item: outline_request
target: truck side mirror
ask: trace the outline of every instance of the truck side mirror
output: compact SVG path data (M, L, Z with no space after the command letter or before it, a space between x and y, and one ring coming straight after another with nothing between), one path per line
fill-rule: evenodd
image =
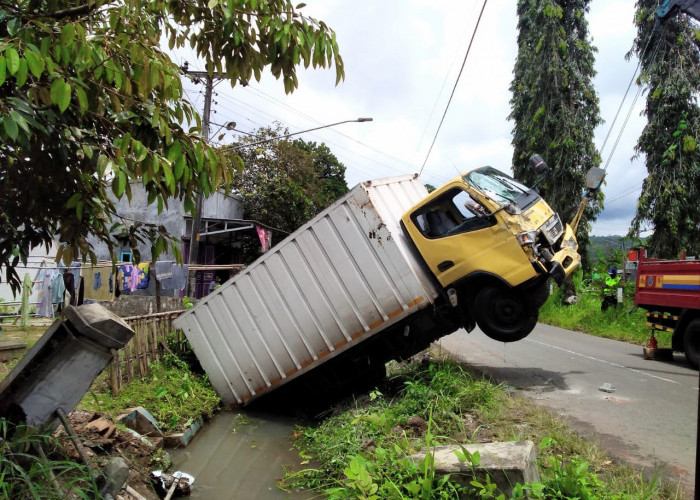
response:
M605 177L605 170L597 167L591 167L586 174L586 186L591 190L595 190L599 188L603 181Z
M545 173L550 169L543 159L538 153L529 158L529 166L537 175L541 175Z

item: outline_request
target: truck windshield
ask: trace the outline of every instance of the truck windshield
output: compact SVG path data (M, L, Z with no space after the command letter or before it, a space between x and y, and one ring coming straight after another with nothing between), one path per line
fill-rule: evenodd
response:
M506 206L512 203L522 210L536 202L539 197L537 192L527 187L505 174L491 167L483 167L469 173L464 176L464 180L469 184L497 203L502 206Z

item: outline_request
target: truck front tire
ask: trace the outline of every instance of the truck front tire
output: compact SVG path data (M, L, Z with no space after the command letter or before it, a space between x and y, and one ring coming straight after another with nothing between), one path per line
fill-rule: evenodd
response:
M477 294L474 303L474 313L478 326L486 335L495 340L503 342L513 342L525 338L534 328L537 322L538 314L538 309L531 306L525 296L507 288L492 285L484 288Z
M700 364L700 318L696 318L689 322L685 330L683 338L684 350L686 358L689 363L693 368L697 369Z

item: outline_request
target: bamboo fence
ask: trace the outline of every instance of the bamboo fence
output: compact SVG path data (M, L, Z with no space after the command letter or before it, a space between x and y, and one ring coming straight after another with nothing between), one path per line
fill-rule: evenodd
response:
M148 375L150 363L161 359L165 353L166 338L172 331L176 335L175 342L179 344L184 341L184 334L180 330L175 330L171 322L183 312L182 310L157 313L140 316L127 317L123 318L135 332L133 337L121 350L113 350L113 358L110 365L110 379L112 394L116 396L119 392L124 382L130 382L136 377L140 377Z

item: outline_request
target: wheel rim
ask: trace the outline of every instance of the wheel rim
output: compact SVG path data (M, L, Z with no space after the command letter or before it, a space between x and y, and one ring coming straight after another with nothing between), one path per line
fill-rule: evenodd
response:
M492 300L491 315L492 321L497 325L508 328L518 328L523 320L523 314L524 308L522 303L510 294L499 294Z

